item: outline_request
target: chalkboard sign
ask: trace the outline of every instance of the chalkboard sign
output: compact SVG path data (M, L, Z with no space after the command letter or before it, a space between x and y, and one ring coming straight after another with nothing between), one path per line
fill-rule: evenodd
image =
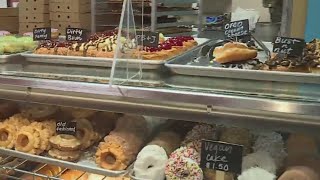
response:
M221 142L205 140L202 140L201 153L201 160L200 164L201 168L204 168L217 170L226 172L230 172L238 174L241 174L242 166L243 146L232 144Z
M136 39L138 43L138 45L142 45L143 43L143 46L154 47L158 47L159 41L159 33L152 32L148 31L139 31L141 32L137 32Z
M86 31L84 29L78 28L66 28L66 40L69 41L73 41L82 42L86 40Z
M225 38L228 39L232 38L233 37L237 37L242 36L249 35L250 31L249 30L249 20L247 19L245 20L243 20L231 22L224 25L224 30Z
M59 134L63 134L76 135L76 129L77 123L75 122L68 122L58 121L60 122L56 122L56 133Z
M34 28L33 31L33 40L35 41L50 40L51 38L51 28Z
M289 56L302 56L303 52L304 47L305 49L306 44L305 40L296 38L280 37L276 37L274 44L273 51L274 53L285 54Z

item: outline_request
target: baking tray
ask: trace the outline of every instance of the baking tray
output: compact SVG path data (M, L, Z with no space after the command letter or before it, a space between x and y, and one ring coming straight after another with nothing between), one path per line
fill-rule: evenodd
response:
M113 62L113 58L105 58L87 57L71 56L49 55L35 54L28 52L30 53L22 53L21 55L25 57L26 61L33 62L41 63L58 64L74 65L83 66L109 67L112 67ZM118 62L129 62L128 65L129 68L138 68L141 62L141 65L142 69L158 69L164 66L164 64L170 59L166 60L149 60L127 59L119 59ZM195 38L199 45L193 48L194 49L198 47L200 47L207 42L208 42L208 39L204 38ZM119 63L121 64L125 64L126 66L126 63Z
M198 47L193 50L185 53L167 62L165 65L168 68L174 73L182 75L196 76L211 77L218 77L238 79L242 79L264 81L289 82L297 83L301 83L320 84L320 74L312 73L281 72L271 71L255 70L233 69L218 67L211 66L191 65L187 64L194 60L197 57L201 47ZM258 56L259 60L263 62L267 60L267 55L263 52L259 52ZM269 49L272 49L272 44L269 42L263 42Z

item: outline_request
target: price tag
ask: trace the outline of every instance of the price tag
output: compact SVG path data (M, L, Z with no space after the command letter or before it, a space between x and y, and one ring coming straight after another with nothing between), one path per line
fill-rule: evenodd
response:
M148 31L139 31L141 32L137 32L136 39L138 43L138 45L142 45L143 43L143 46L156 47L158 47L159 41L159 33L152 32Z
M301 57L303 53L303 49L305 48L306 44L305 40L296 38L280 37L276 37L275 41L274 42L273 52L275 53L284 54L291 56L299 56Z
M33 40L35 41L50 40L51 38L51 28L34 28L33 31Z
M73 41L82 42L86 40L86 31L84 29L78 28L66 28L66 40L69 41Z
M220 171L236 173L237 174L241 174L242 168L242 166L243 146L232 144L221 142L205 140L202 140L201 153L201 160L200 164L201 168L213 169L216 170Z
M63 134L76 135L76 129L77 123L75 122L70 122L58 121L60 122L56 122L56 133L59 134Z
M224 30L225 38L228 39L232 38L233 37L237 37L242 36L249 35L250 31L249 30L249 20L247 19L244 20L236 21L228 23L224 25Z

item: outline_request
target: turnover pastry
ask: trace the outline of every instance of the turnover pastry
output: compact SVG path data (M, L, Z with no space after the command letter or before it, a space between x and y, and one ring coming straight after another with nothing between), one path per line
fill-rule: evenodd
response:
M233 42L228 42L230 43L227 43L223 46L217 47L214 49L213 56L215 57L215 61L222 64L227 63L235 62L240 61L244 61L256 58L258 53L257 50L253 49L250 49L247 45L243 43Z

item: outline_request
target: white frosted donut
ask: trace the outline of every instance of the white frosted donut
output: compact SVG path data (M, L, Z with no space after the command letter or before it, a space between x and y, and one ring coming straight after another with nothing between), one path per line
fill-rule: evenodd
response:
M134 165L134 173L135 177L143 179L161 180L165 179L165 167L168 160L168 157L165 150L161 147L157 145L149 145L145 147L138 153L137 159Z
M276 176L263 169L256 167L257 168L252 168L245 171L238 177L238 180L275 180L276 178Z
M287 154L285 151L285 145L283 139L283 138L280 134L275 132L270 132L272 133L264 133L258 134L258 136L253 146L253 148L254 152L261 151L263 151L268 152L275 161L278 167L282 166L284 160L287 155Z
M165 173L167 179L170 180L203 180L203 172L198 163L189 158L181 157L178 157L174 158L170 158L166 166Z
M249 154L243 158L242 166L242 170L245 171L249 169L254 167L258 167L267 171L273 174L275 174L277 170L277 168L274 160L269 154L269 153L261 151L260 151L253 153Z

